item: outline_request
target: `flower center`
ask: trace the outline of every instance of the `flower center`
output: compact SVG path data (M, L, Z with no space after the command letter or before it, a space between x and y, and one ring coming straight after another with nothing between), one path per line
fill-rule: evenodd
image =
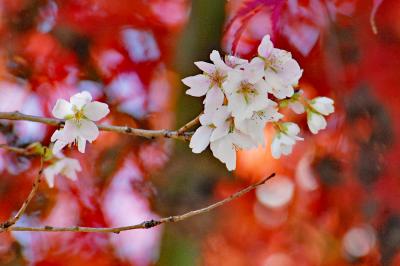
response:
M223 83L226 79L226 75L224 75L217 70L214 73L209 76L211 83L211 87L218 86L216 87L222 88L222 85Z
M85 116L82 109L79 109L75 106L73 106L74 115L73 118L77 124L80 124L80 120L84 119L85 117Z
M242 82L237 92L238 93L242 94L245 100L246 104L248 104L250 100L250 97L255 97L253 96L257 95L257 91L254 86L254 85L248 82Z

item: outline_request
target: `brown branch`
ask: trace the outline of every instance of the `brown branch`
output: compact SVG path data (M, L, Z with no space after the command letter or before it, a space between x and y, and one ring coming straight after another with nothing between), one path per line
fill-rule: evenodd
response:
M10 146L6 144L0 144L0 148L4 149L8 151L15 152L15 153L28 156L29 155L33 155L25 149L23 148L16 147Z
M157 130L149 130L130 127L126 126L100 125L97 125L100 131L107 131L114 132L131 135L143 137L152 139L157 137L172 138L172 139L189 140L192 134L191 132L180 132L172 130L163 129ZM65 120L53 118L49 118L29 115L23 114L17 111L13 112L0 112L0 119L13 120L21 120L35 122L59 127L64 125Z
M190 129L199 124L200 122L200 116L201 114L198 115L198 116L189 122L184 125L180 128L179 127L178 134L182 134L186 132Z
M238 198L251 191L257 187L263 184L271 178L275 176L275 172L266 178L256 183L251 185L244 189L239 191L224 199L215 203L204 208L188 212L184 214L162 218L158 220L153 220L145 221L141 223L133 225L120 227L110 228L84 227L77 226L71 227L56 227L52 226L34 227L21 227L13 226L5 228L4 231L20 231L43 232L81 232L112 233L119 233L123 231L133 230L138 229L147 229L166 223L172 223L182 221L187 219L210 211L214 209L232 201Z
M40 183L43 170L43 159L41 156L40 163L40 168L39 172L36 176L33 183L32 188L29 194L16 214L5 222L1 224L0 225L0 232L5 231L9 228L16 224L19 219L21 218L29 204L35 195L38 189Z

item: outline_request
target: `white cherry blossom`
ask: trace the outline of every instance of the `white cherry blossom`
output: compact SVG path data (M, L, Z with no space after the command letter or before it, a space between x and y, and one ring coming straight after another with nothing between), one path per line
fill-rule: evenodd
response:
M64 157L60 154L59 153L59 157L56 162L52 164L45 168L43 172L45 179L48 184L50 188L54 187L54 182L55 176L60 175L62 175L74 181L78 178L76 174L77 170L78 172L82 170L80 164L78 160L65 157Z
M307 111L307 123L311 132L314 134L316 134L321 130L326 128L327 124L326 120L324 116L328 115L334 112L334 105L333 107L334 102L333 100L327 97L317 97L310 101L310 107Z
M264 79L262 79L262 72L257 71L257 64L249 64L242 70L233 70L229 72L227 81L225 85L225 90L227 94L228 104L228 109L232 112L232 116L240 120L250 118L253 114L253 112L262 109L268 102L268 86Z
M103 118L110 112L107 104L96 101L92 102L92 98L89 92L83 91L72 96L69 102L63 99L58 99L51 113L57 118L66 120L63 128L54 132L50 140L55 143L52 151L56 154L64 147L69 144L76 143L80 152L84 154L86 141L92 142L97 138L99 131L96 125L93 121L97 121Z
M258 48L258 53L259 57L264 63L265 74L265 78L266 82L270 85L270 90L269 92L279 99L282 99L286 97L290 97L294 94L293 86L297 86L299 80L302 74L302 70L296 60L293 59L291 53L287 51L275 48L274 47L269 35L266 35L262 40Z
M209 144L214 156L224 163L230 171L235 169L236 165L236 151L239 149L247 149L255 146L255 144L251 137L235 129L234 120L227 106L221 106L221 107L210 112L206 112L200 116L200 120L201 126L196 131L192 137L190 144L190 147L194 153L199 153L206 149Z
M230 171L235 170L236 166L236 151L243 149L249 149L255 147L255 145L251 138L243 133L236 129L234 129L224 136L216 140L211 142L210 147L213 153L214 157L218 158L221 162L225 163L228 170Z
M296 141L303 140L303 138L296 136L300 133L300 129L297 124L290 122L284 122L286 123L281 123L279 126L280 130L279 131L275 136L272 142L271 147L271 152L273 157L277 159L279 159L280 158L282 154L287 155L291 153L296 142Z
M262 109L258 111L253 112L253 114L250 118L242 120L235 120L235 124L238 129L244 133L250 136L256 143L260 145L265 146L264 128L268 122L277 122L284 116L278 112L277 104L269 99L269 103Z
M228 75L228 72L232 70L222 59L218 51L214 50L210 55L210 58L213 64L201 61L194 63L198 68L203 71L203 74L193 76L182 79L182 82L190 88L186 92L186 94L197 97L206 96L204 100L205 108L216 109L222 105L224 100L223 85Z

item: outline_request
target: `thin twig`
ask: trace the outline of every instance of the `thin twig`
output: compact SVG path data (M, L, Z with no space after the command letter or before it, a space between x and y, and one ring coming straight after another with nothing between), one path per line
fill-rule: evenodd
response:
M0 148L4 149L8 151L14 152L19 154L27 156L32 155L34 154L28 151L24 148L22 148L10 146L6 144L0 144Z
M200 123L200 115L202 114L199 114L199 115L189 122L185 124L185 125L180 128L179 127L178 133L181 134L182 134Z
M34 180L31 191L30 192L28 196L25 200L20 208L15 215L2 224L0 224L0 232L5 231L12 226L17 223L17 221L21 218L25 211L28 206L35 195L38 189L40 183L43 170L43 159L41 156L40 163L40 169Z
M52 226L34 227L22 227L12 226L5 229L4 231L20 231L43 232L81 232L112 233L119 233L123 231L133 230L138 229L147 229L166 223L172 223L182 221L197 215L203 214L232 201L238 198L251 191L257 187L263 184L271 178L275 176L275 172L266 178L256 183L251 185L244 189L239 191L224 199L215 203L204 208L188 212L184 214L162 218L158 220L153 220L145 221L141 223L133 225L121 227L109 228L85 227L76 226L72 227L56 227Z
M192 134L191 132L185 132L181 133L177 131L164 129L156 130L149 130L129 127L127 126L99 125L97 125L100 130L104 131L108 131L138 136L152 139L157 137L172 138L172 139L189 140ZM23 114L17 111L13 112L0 112L0 119L13 120L22 120L41 123L45 124L59 127L64 125L65 120L53 118L49 118L29 115Z

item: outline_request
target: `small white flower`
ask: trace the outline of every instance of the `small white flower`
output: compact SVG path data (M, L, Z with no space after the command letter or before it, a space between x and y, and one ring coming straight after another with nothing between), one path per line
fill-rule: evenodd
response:
M228 109L232 112L232 116L240 120L252 117L254 111L262 110L261 109L268 104L268 86L262 78L262 72L257 71L257 64L249 64L242 70L233 70L229 72L227 81L225 85L225 89L228 100Z
M206 149L209 144L214 156L224 163L230 171L235 169L236 165L236 151L239 149L246 149L256 146L251 137L244 134L235 128L234 124L234 120L227 106L221 106L220 108L210 111L209 110L199 117L201 125L195 132L191 139L190 147L194 153L199 153Z
M54 180L56 175L62 175L74 181L78 178L77 177L76 172L82 170L80 164L78 160L64 157L59 157L62 156L61 154L57 155L59 156L58 160L54 163L44 169L43 173L45 177L45 179L51 189L54 185Z
M97 121L103 118L110 112L107 104L96 101L91 102L92 98L89 92L83 91L72 96L69 102L63 99L58 99L51 113L57 118L66 120L64 128L55 131L51 137L51 141L56 143L53 148L53 153L57 154L62 148L71 143L77 143L78 149L83 154L85 150L86 141L92 142L97 138L99 131L96 125L93 121Z
M236 168L236 151L242 149L249 149L256 146L250 137L235 129L234 129L226 135L216 140L211 142L210 147L213 153L214 157L218 158L221 162L225 163L228 170L231 171Z
M334 105L333 107L334 102L333 100L327 97L317 97L310 101L310 107L307 111L307 123L311 132L314 134L316 134L321 130L326 128L327 124L326 120L324 116L328 115L334 112Z
M265 75L266 82L270 85L271 90L270 91L273 95L279 99L282 99L286 97L290 97L294 94L293 86L296 86L302 74L302 70L296 60L293 59L291 53L280 49L274 48L273 44L270 39L270 35L266 35L262 40L258 48L258 54L261 59L264 63Z
M273 140L271 146L271 152L273 157L277 159L279 159L280 158L282 154L287 155L291 153L293 149L293 147L296 142L296 141L303 140L303 138L296 136L300 133L300 129L297 124L290 122L280 123L280 130L276 135Z
M258 111L253 112L253 114L250 118L242 120L235 120L235 124L238 129L244 133L250 136L256 143L260 145L265 146L264 130L266 123L271 122L277 122L284 116L278 112L277 105L276 103L270 100L266 107Z
M323 115L328 115L334 112L334 102L331 98L325 97L316 97L310 101L310 105L314 110Z
M201 61L195 63L195 65L205 73L193 76L182 79L182 82L190 88L186 92L186 94L197 97L206 96L204 100L205 108L208 109L215 109L221 106L224 100L223 85L231 68L225 64L220 55L218 51L214 50L210 55L210 58L213 64Z

